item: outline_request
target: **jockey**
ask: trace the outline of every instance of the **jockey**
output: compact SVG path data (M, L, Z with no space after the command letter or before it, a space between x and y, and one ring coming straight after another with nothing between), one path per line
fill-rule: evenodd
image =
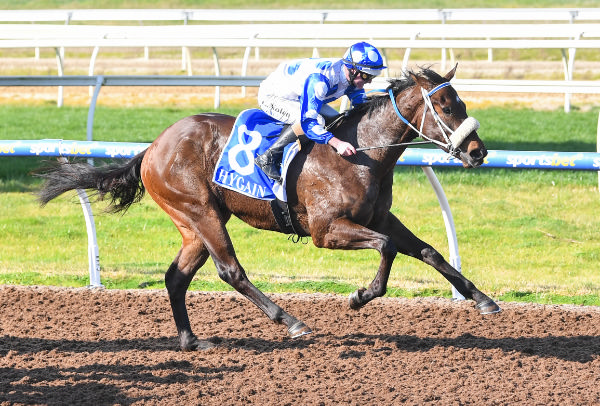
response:
M307 138L318 143L331 145L339 155L348 156L357 153L353 145L337 138L330 132L326 130L324 117L334 116L338 114L336 110L327 104L347 95L353 106L362 103L367 99L363 86L380 74L384 68L382 55L375 47L365 42L359 42L349 47L341 59L306 58L282 63L261 83L258 93L258 102L261 109L275 119L290 125L284 127L277 141L266 151L255 159L256 165L271 179L281 183L280 166L284 147L297 139L300 135L305 134Z

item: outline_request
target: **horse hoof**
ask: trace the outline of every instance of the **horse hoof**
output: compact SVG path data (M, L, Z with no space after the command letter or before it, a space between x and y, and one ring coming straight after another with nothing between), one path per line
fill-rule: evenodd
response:
M312 330L301 321L298 321L288 328L288 333L291 338L296 338L312 333Z
M200 351L211 349L216 347L216 345L206 340L200 340L196 338L196 339L191 342L187 343L185 346L181 344L181 349L183 352Z
M484 315L493 314L501 312L501 308L491 299L490 299L483 301L475 305L475 308L479 310L480 314Z
M199 340L194 334L190 333L182 333L179 338L180 343L180 347L183 352L197 351L210 349L215 347L214 343L204 340Z
M349 307L354 310L357 310L364 306L363 302L362 304L361 296L362 290L360 289L349 295Z

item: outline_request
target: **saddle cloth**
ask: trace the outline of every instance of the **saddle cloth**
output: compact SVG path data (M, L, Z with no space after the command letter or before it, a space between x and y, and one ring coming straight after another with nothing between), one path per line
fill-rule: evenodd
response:
M241 112L236 119L232 131L217 163L213 177L213 182L223 187L260 200L272 200L276 198L287 203L287 198L285 190L285 179L288 166L299 150L297 143L292 143L284 148L282 176L284 184L279 184L266 176L254 163L254 158L269 148L276 140L285 124L275 120L259 109L249 109Z

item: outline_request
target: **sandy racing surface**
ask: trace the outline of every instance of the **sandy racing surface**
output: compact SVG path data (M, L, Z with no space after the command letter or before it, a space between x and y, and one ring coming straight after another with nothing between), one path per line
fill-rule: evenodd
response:
M389 405L394 404L477 405L591 405L600 403L600 309L595 307L549 306L502 303L503 313L482 317L472 307L472 302L454 302L444 299L377 299L358 312L348 309L346 297L327 295L272 295L277 303L312 327L315 333L296 340L287 338L285 328L268 320L257 308L237 293L212 293L192 292L188 297L190 316L195 333L213 345L211 349L190 353L180 352L165 290L124 291L6 286L0 287L0 404L71 404L220 405L239 404L278 405Z

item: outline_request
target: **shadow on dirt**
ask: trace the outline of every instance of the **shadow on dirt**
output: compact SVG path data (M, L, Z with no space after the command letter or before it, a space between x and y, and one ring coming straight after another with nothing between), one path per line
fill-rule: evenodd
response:
M395 335L381 334L377 335L357 334L338 336L315 334L299 339L284 339L280 341L268 340L254 337L236 338L211 337L206 340L218 347L230 350L243 350L258 353L268 353L278 350L305 350L316 344L342 351L340 356L359 358L362 350L366 347L376 351L391 352L395 351L424 352L437 347L486 350L499 349L506 353L517 352L527 356L534 356L559 359L572 362L587 363L600 356L600 336L569 336L485 338L466 333L454 338L423 338L410 335ZM38 353L42 351L91 352L118 352L135 350L142 351L178 351L177 339L173 337L87 341L69 340L53 340L4 336L0 340L0 356L5 356L10 352L23 353Z

